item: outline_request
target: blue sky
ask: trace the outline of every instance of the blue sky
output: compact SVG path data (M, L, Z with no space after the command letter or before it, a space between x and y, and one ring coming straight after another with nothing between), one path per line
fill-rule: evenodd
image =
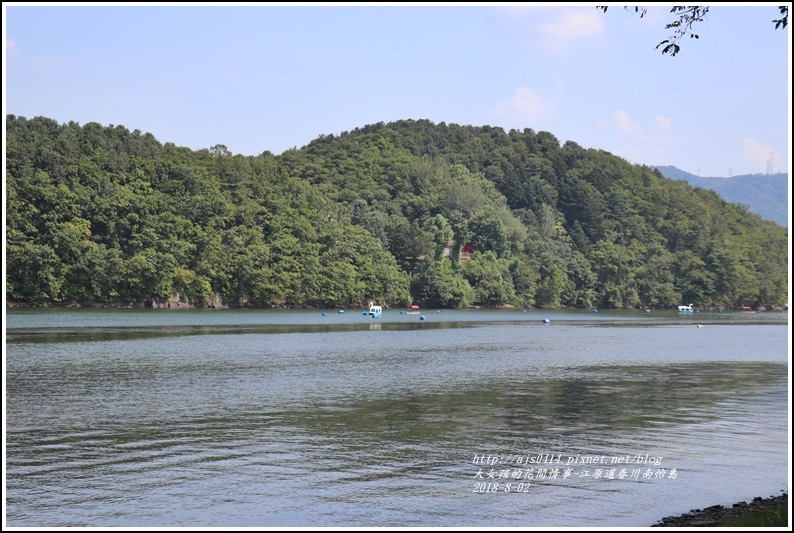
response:
M674 19L666 6L652 6L644 18L616 3L606 14L591 4L502 4L406 4L336 5L217 4L66 6L6 2L4 7L4 113L27 117L44 116L63 122L113 124L152 133L158 140L201 150L222 143L234 154L254 155L302 147L322 134L336 134L374 123L407 119L552 132L559 140L608 151L638 165L671 165L704 177L790 171L791 30L773 29L779 14L774 4L713 6L706 21L696 27L700 40L686 38L677 57L662 54L654 47L671 33L663 26Z

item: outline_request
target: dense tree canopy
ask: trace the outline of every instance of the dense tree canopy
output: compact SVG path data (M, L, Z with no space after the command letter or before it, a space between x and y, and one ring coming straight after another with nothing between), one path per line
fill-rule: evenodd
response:
M699 306L782 305L787 304L788 263L787 230L720 199L716 193L664 178L657 170L631 164L604 151L583 148L570 141L561 146L554 134L409 120L368 125L339 135L321 136L305 147L278 155L235 156L222 145L195 151L119 126L60 124L43 116L30 119L8 115L7 120L6 301L38 305L97 304L286 307L350 307L374 300L388 306L420 305L444 307L487 306L668 307L691 302Z

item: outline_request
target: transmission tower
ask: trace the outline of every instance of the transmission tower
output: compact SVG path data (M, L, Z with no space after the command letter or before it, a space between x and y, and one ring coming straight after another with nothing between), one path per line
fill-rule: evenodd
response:
M770 154L769 158L767 162L767 172L766 170L767 175L768 175L772 174L773 170L773 160L774 152L770 152Z

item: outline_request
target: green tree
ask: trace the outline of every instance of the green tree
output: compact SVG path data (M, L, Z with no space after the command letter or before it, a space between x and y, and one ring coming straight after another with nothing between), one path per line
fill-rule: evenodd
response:
M487 251L483 253L478 253L470 260L462 263L460 271L463 277L474 290L474 303L479 303L486 306L495 307L514 303L516 296L509 268L509 262L505 259L499 259L493 251Z
M440 261L427 261L420 264L411 282L411 287L415 300L424 307L463 308L471 305L475 296L473 289L457 270L453 269L453 262L446 260Z
M65 267L53 249L49 246L26 242L19 246L10 247L8 251L6 288L9 295L14 299L25 300L41 305L45 305L63 300L63 287L65 280Z
M439 261L443 258L444 250L453 242L454 234L452 228L446 218L442 214L437 214L430 220L430 231L435 247L434 256L434 260Z

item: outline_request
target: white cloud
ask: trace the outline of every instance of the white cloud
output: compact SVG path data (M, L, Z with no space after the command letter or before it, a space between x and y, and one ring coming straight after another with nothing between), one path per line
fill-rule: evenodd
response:
M634 164L659 165L668 165L670 160L669 153L666 147L657 145L649 146L643 145L639 146L635 145L620 146L614 153L620 153L621 157Z
M528 6L517 6L515 7L502 7L496 8L496 12L504 18L508 20L510 25L517 27L518 36L535 35L541 38L543 46L549 51L566 52L570 50L570 45L577 39L602 35L606 31L602 12L592 7Z
M515 128L531 127L537 129L543 123L547 124L555 117L555 108L553 104L545 100L527 87L520 87L507 99L500 102L490 109L491 113L502 119L507 119L508 127Z
M641 19L649 26L653 28L658 27L662 24L670 23L677 19L676 15L671 13L671 6L666 6L661 5L657 6L650 6L642 17L631 8L628 9L634 17L635 22Z
M17 49L16 44L14 40L10 38L6 38L5 45L6 57L13 58L17 56Z
M558 94L563 97L566 95L567 91L566 87L561 78L558 76L556 80L556 86Z
M621 133L635 133L639 132L639 128L633 123L628 113L625 111L620 110L613 113L612 115L613 123Z
M667 165L684 154L705 149L698 144L703 140L697 132L686 132L676 131L673 126L673 120L669 117L658 115L651 120L636 120L626 110L618 110L609 115L598 118L596 124L599 129L604 148L636 164ZM694 169L686 168L684 170L694 172Z
M645 128L635 122L627 111L619 110L614 112L607 118L600 117L597 121L597 125L601 130L614 128L618 133L630 136L632 141L637 142L654 142L675 140L674 138L671 118L663 116L656 116L652 124L648 125ZM687 138L691 139L691 134ZM683 137L678 140L684 140Z
M660 133L665 134L669 133L672 129L672 121L669 117L657 116L655 120L656 128Z
M555 47L565 47L570 42L579 38L601 35L605 28L601 13L594 9L562 10L555 19L538 27L539 31L547 38L547 42Z
M779 161L779 153L773 148L763 144L751 138L744 138L741 142L741 150L736 162L748 164L757 169L758 174L766 171L768 163L774 164Z
M504 6L495 6L493 11L504 19L510 21L525 20L534 14L542 11L542 6L514 5L508 5Z

